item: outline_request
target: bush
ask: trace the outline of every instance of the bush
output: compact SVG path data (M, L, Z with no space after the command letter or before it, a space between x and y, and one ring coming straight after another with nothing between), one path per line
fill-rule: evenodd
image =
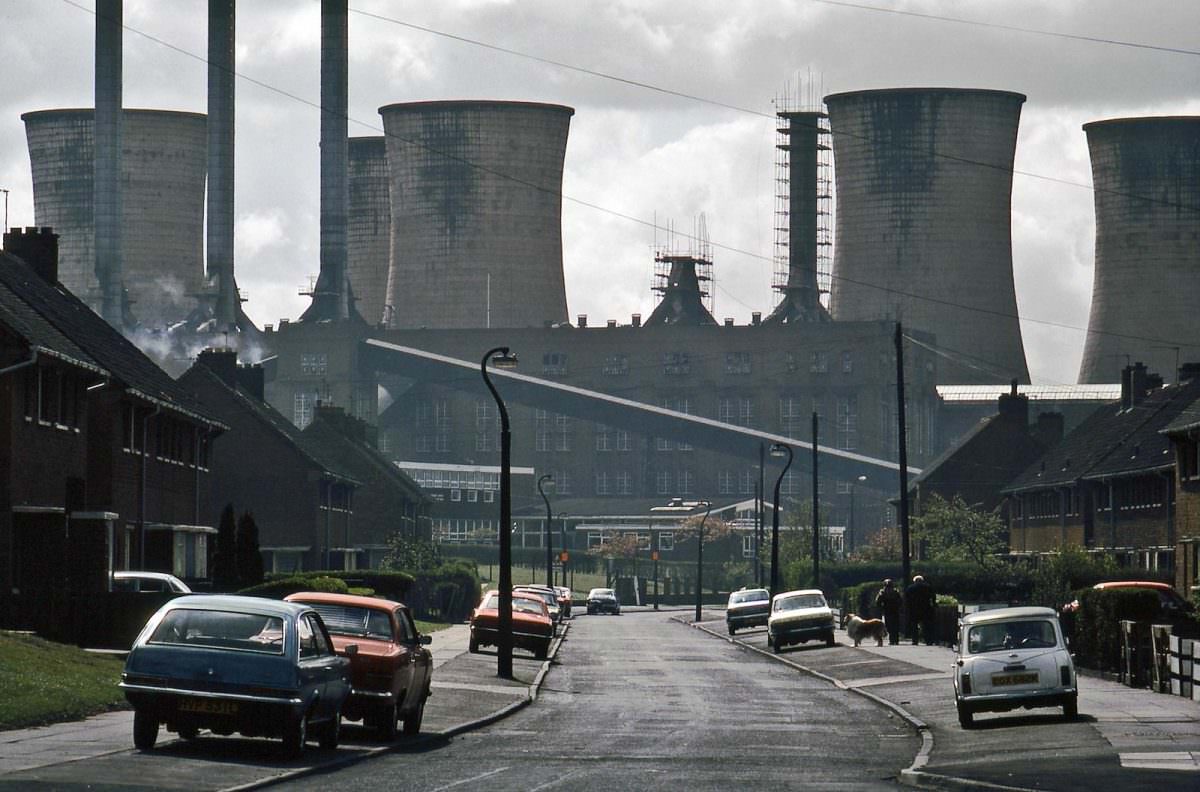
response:
M348 594L350 589L345 582L339 578L329 576L328 573L309 573L277 577L260 584L238 591L242 595L276 599L281 599L291 594L307 591Z
M328 570L286 574L275 574L262 584L245 589L238 593L246 595L274 598L282 598L290 594L302 591L315 591L329 593L351 593L351 588L371 591L373 595L381 598L404 602L413 582L413 576L400 572L372 570Z
M480 580L477 573L475 562L458 559L452 559L435 568L415 571L412 575L414 582L405 601L418 617L436 621L457 622L465 621L480 598Z
M1104 670L1117 670L1120 666L1122 638L1120 621L1127 620L1151 622L1158 615L1160 607L1158 594L1154 591L1134 589L1115 589L1101 590L1087 588L1076 592L1080 605L1075 618L1074 640L1072 648L1078 655L1083 665Z

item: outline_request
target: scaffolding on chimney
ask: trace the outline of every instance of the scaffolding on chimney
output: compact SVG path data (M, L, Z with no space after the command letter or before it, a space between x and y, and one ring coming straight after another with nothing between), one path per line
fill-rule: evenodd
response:
M706 216L703 212L695 219L693 233L683 238L683 245L679 240L672 220L667 222L665 244L660 246L655 242L654 279L652 289L660 298L669 288L673 261L689 259L693 262L703 306L711 313L715 311L713 263L710 240L707 231Z
M782 299L789 285L791 261L790 250L790 227L791 199L790 195L792 134L791 121L785 114L796 112L810 112L817 115L816 241L817 249L816 267L817 285L822 304L827 308L832 276L833 244L833 217L834 213L832 147L830 124L821 96L822 92L810 72L806 81L798 78L798 84L785 83L783 94L774 100L777 117L776 135L774 252L772 287Z

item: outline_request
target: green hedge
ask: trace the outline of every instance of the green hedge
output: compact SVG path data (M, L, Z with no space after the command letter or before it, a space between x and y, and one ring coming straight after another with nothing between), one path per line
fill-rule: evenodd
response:
M238 591L242 595L276 599L281 599L289 595L305 591L347 594L350 589L343 580L326 573L301 573L284 576L274 576L266 582Z
M411 572L414 582L406 602L416 614L429 620L447 622L460 622L466 620L480 597L480 581L474 562L461 559L451 559L432 569Z
M1158 594L1154 591L1134 589L1116 589L1100 590L1089 588L1076 592L1080 605L1074 618L1072 650L1079 656L1082 665L1105 670L1118 670L1120 666L1122 642L1120 621L1127 620L1150 622L1158 615L1160 606Z

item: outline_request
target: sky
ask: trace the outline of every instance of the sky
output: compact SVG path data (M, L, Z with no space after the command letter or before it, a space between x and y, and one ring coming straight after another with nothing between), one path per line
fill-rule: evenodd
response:
M1073 384L1081 358L1091 296L1094 235L1090 166L1083 123L1112 117L1200 114L1199 3L1165 0L879 0L566 1L560 0L350 0L350 135L383 134L378 107L404 101L474 99L550 102L574 107L562 186L564 263L569 315L587 314L592 325L653 310L653 252L666 238L653 224L690 232L703 213L714 250L714 315L743 323L772 307L775 188L773 99L802 84L816 94L894 87L953 87L1010 90L1026 94L1017 144L1012 202L1014 278L1027 358L1034 383ZM298 316L308 304L298 292L318 270L319 0L241 0L237 18L236 267L248 314L259 326ZM21 114L32 110L93 105L94 0L0 0L0 187L8 192L8 226L34 225L32 184ZM124 105L135 107L206 112L206 4L197 0L128 0L125 4ZM480 43L579 68L570 69L484 47ZM1017 31L1022 28L1102 41Z

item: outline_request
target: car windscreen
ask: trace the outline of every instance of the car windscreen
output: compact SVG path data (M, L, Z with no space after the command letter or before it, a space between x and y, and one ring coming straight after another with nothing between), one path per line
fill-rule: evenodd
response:
M968 630L967 641L967 651L972 654L1011 649L1030 648L1052 648L1058 645L1057 634L1052 623L1048 620L1026 620L1020 621L986 623L973 626Z
M767 601L770 595L764 590L754 591L736 592L731 595L729 602L731 604L739 604L743 603Z
M328 631L333 634L375 638L391 641L394 637L391 621L387 613L372 608L322 603L307 603L320 615Z
M539 599L532 599L527 596L514 595L511 600L513 611L538 615L545 615L545 604ZM481 610L499 610L499 596L492 592L480 605Z
M614 598L615 594L613 590L609 589L595 589L590 593L589 598L597 599L600 598Z
M532 598L536 597L546 603L548 607L557 607L557 599L555 595L545 592L533 590L521 590L519 593L524 596Z
M802 609L826 607L827 603L821 594L802 594L781 598L775 601L774 606L774 611L785 611Z
M273 654L283 654L284 624L280 617L230 611L179 608L168 611L149 638L149 643L219 648Z

